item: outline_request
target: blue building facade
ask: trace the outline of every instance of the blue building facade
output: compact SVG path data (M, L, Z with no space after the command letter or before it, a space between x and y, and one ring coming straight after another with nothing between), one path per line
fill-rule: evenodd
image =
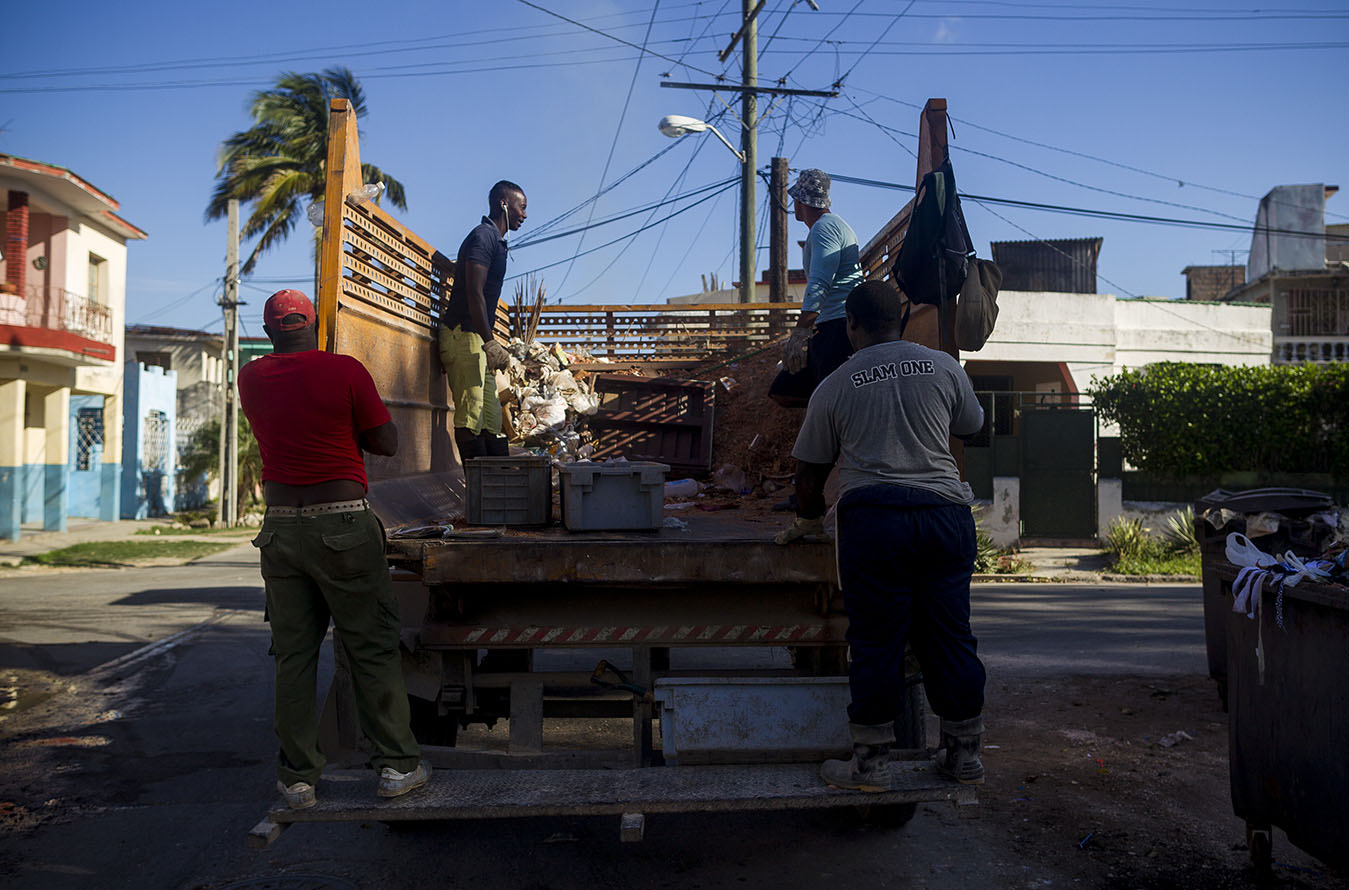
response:
M177 372L129 361L125 366L124 393L125 412L123 424L121 514L124 519L139 519L170 514L175 510L175 492L177 397Z

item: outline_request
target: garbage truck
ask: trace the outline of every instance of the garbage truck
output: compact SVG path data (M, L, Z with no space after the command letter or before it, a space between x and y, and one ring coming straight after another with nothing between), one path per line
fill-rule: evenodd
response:
M371 504L388 532L388 556L402 615L402 656L415 733L437 772L428 789L387 802L374 796L342 650L333 645L335 671L321 716L322 744L332 769L349 769L352 781L326 782L315 808L271 810L250 832L250 843L266 846L296 822L441 820L586 815L617 817L623 840L641 839L647 814L847 807L867 818L903 825L924 800L976 804L977 790L939 775L928 759L924 694L916 664L907 673L906 713L898 716L894 790L871 794L830 788L817 775L822 758L848 754L846 628L831 542L812 539L781 548L771 540L780 523L753 521L733 511L684 511L679 528L573 531L558 523L528 527L466 528L428 539L400 533L464 514L467 478L453 448L452 416L435 342L436 313L454 278L453 262L368 198L362 182L355 114L346 99L334 99L331 110L317 302L321 348L357 356L371 372L401 435L396 457L367 456Z

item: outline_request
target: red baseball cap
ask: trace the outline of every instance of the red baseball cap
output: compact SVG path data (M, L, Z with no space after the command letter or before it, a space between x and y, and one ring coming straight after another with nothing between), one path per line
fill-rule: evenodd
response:
M267 327L276 331L292 331L310 326L315 322L316 314L313 304L305 294L295 289L283 289L270 296L266 302L264 312L264 322ZM292 318L288 323L284 320L293 315L303 316L298 320Z

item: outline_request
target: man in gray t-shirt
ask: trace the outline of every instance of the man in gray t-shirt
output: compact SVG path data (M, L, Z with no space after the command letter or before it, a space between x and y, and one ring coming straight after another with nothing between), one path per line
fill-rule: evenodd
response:
M902 340L902 299L896 288L884 282L869 281L855 288L846 300L847 333L856 352L814 390L793 453L797 460L798 518L776 539L780 544L823 531L824 483L834 465L838 467L837 547L839 580L849 618L852 760L827 760L820 773L830 785L873 791L890 790L889 749L894 740L894 720L903 710L905 644L910 642L922 668L927 697L942 723L938 768L962 782L982 785L984 772L979 758L985 673L969 623L969 586L976 548L970 488L962 479L949 447L949 436L977 433L984 417L966 373L952 356Z

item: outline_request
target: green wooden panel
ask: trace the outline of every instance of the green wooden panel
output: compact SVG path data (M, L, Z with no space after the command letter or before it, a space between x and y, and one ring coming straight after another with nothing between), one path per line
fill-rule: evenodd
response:
M1021 416L1021 506L1022 534L1027 537L1094 538L1097 531L1095 458L1096 418L1091 410L1026 410Z
M963 462L964 478L970 485L975 497L981 499L991 499L993 495L993 449L988 447L974 447L966 446L963 450Z

